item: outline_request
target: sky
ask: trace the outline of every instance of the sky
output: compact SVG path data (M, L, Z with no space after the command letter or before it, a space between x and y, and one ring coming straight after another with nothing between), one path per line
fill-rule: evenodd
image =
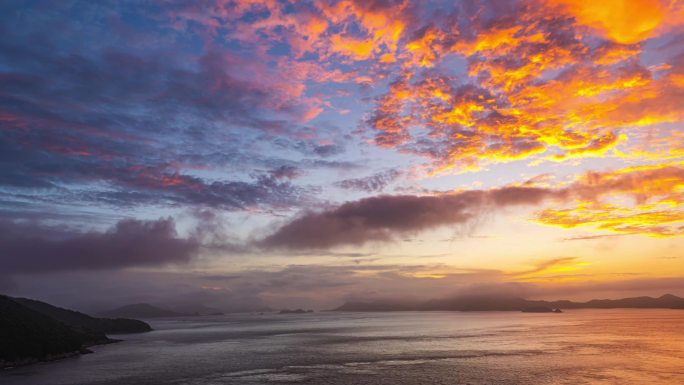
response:
M579 299L684 293L684 2L675 0L269 1L240 0L160 1L11 1L0 1L0 291L95 311L138 301L164 305L198 304L236 311L265 307L333 308L348 300L429 299L476 294Z

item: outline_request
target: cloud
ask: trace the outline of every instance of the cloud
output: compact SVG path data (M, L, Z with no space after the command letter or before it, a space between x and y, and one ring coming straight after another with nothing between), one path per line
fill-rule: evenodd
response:
M534 219L543 224L569 228L587 226L622 234L639 234L660 237L681 236L684 232L684 212L680 209L684 201L684 167L680 164L666 164L655 166L644 166L605 172L590 172L583 176L569 188L577 199L565 207L547 208L536 213Z
M3 274L31 273L80 270L115 269L148 266L161 266L173 263L187 263L199 249L198 241L190 238L186 239L178 237L173 219L168 218L154 221L126 220L120 221L112 228L104 232L93 231L84 233L68 232L55 228L36 226L28 223L0 222L0 269Z

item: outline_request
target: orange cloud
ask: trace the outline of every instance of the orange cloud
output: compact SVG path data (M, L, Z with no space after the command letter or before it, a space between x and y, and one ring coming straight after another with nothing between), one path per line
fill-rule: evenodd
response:
M330 50L334 53L338 53L352 58L355 60L368 60L373 54L374 48L375 46L373 41L353 38L354 37L344 37L340 35L334 35L330 37Z
M338 35L333 35L330 40L331 48L334 52L345 54L356 60L365 60L375 53L382 53L382 61L391 63L397 49L399 41L405 29L405 25L403 12L408 2L402 2L394 4L387 4L372 2L360 2L345 0L330 6L322 2L317 5L322 14L334 24L341 26L347 26L352 22L357 22L364 34L364 38L355 41L348 36L342 37Z
M503 93L493 92L486 88L457 85L452 78L438 76L421 78L413 82L406 78L393 83L388 93L379 99L375 111L367 122L379 132L375 141L382 146L398 146L403 151L418 153L433 159L439 169L448 169L455 166L476 169L479 163L507 162L551 151L553 160L604 155L627 139L618 133L612 117L620 106L629 102L620 98L649 86L651 79L647 70L636 65L617 69L598 69L588 66L576 66L555 79ZM426 128L430 131L428 136L420 138L422 145L416 145L419 138L413 135ZM623 123L637 124L624 120L634 112L620 115ZM665 118L656 108L649 113Z
M663 1L655 0L604 0L598 1L576 0L549 0L551 4L562 5L574 16L578 23L600 30L605 36L616 42L623 44L630 44L639 42L653 36L656 30L664 21L667 10Z
M501 18L476 28L470 38L455 31L430 27L422 30L406 46L404 71L378 103L367 123L377 131L376 143L425 156L432 161L432 173L453 169L476 170L487 164L530 158L560 161L590 157L625 156L617 147L631 145L629 127L647 126L684 120L684 109L678 101L684 99L684 64L675 62L664 66L644 67L637 61L642 48L637 44L626 45L613 42L603 42L599 45L583 38L565 14L549 14L549 8L522 7L516 19ZM442 75L436 72L419 72L420 67L432 67L448 54L464 55L468 60L469 86L461 78ZM453 42L448 49L444 48L447 41Z
M410 57L405 66L432 67L434 63L438 58L441 52L442 48L439 42L443 37L444 33L436 28L427 28L421 31L421 36L407 43L405 47Z
M639 234L657 237L684 236L684 163L679 164L634 167L608 172L592 172L585 175L567 189L569 196L574 197L573 203L563 208L550 208L539 211L533 219L539 223L567 228L586 226L597 229L629 234Z
M478 170L489 164L529 159L533 162L576 160L591 157L623 157L636 154L656 158L648 149L650 141L665 140L670 144L669 158L681 153L671 132L666 138L647 137L633 130L637 127L651 128L684 120L684 109L679 101L684 99L684 63L667 57L647 67L643 63L643 40L660 35L684 22L684 8L678 1L652 0L608 0L604 1L552 0L509 2L493 9L485 3L477 11L462 4L460 16L421 13L422 7L410 1L362 1L344 0L336 2L313 2L290 7L280 3L250 1L213 8L211 14L196 16L212 30L228 28L228 36L261 48L266 63L271 59L265 52L274 44L288 43L294 56L276 59L277 67L268 78L282 93L282 103L274 107L279 111L298 111L300 121L306 121L331 106L333 98L316 89L314 98L310 83L356 83L368 89L389 91L377 97L373 108L366 116L366 124L375 131L375 144L426 157L430 172ZM451 58L464 61L467 73L451 74ZM597 38L596 30L606 39Z
M627 210L609 205L580 205L571 209L558 210L554 209L543 210L537 214L536 220L540 223L568 228L574 228L580 226L589 226L597 229L629 234L638 234L656 237L667 237L684 235L684 211L664 211L660 210L642 211Z
M513 26L508 28L494 29L483 31L477 35L475 39L471 41L459 40L451 48L453 51L461 53L467 56L473 55L480 52L489 52L498 55L506 54L528 39L521 33L522 26ZM536 35L535 39L543 40L543 35Z

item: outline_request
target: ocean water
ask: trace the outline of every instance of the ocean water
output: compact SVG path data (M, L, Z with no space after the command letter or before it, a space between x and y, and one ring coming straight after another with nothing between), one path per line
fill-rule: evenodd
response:
M476 312L318 313L298 315L237 315L150 320L155 331L143 334L119 336L126 342L95 347L95 353L60 361L7 370L0 373L0 385L155 384L188 385L250 384L571 384L684 384L684 310L575 310L560 314L534 314L511 312Z

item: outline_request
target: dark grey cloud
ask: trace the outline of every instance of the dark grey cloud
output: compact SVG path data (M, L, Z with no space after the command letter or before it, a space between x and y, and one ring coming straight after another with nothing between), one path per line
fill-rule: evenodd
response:
M199 249L199 243L193 238L180 238L176 233L174 221L169 218L154 221L126 220L120 221L112 228L104 232L92 231L83 233L77 232L68 232L58 228L42 226L29 223L0 222L0 271L4 275L10 274L99 269L114 269L141 266L159 266L171 263L184 263L189 261Z
M266 247L302 249L313 248L327 248L341 245L362 244L371 241L388 241L396 237L442 226L464 224L480 216L484 211L508 206L537 204L547 198L558 195L558 192L548 189L529 187L506 187L486 191L478 190L449 194L426 196L415 196L409 195L372 197L346 203L327 211L306 213L281 227L259 243Z

